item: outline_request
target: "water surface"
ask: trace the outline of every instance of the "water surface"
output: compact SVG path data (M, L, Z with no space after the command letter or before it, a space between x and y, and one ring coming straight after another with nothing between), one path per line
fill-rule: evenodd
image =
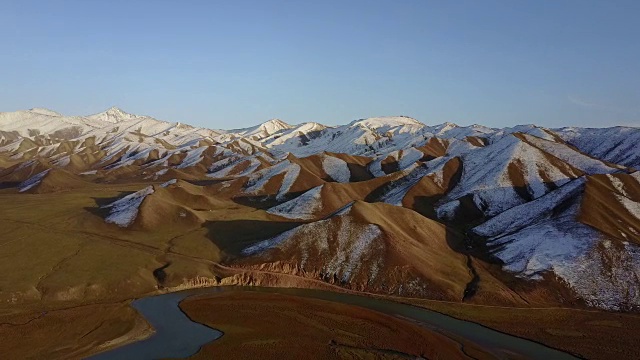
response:
M190 356L198 352L201 346L217 339L222 336L222 332L193 321L181 311L178 305L181 300L199 291L190 290L186 291L165 294L143 298L133 301L132 306L155 328L155 333L149 338L104 352L89 358L95 360L138 359L183 358Z
M179 302L188 296L212 294L224 291L253 291L285 294L329 301L358 306L391 315L410 319L432 330L458 341L462 340L473 343L498 359L524 358L539 359L578 359L571 355L535 342L496 331L478 324L458 319L419 307L357 295L309 289L249 287L233 286L196 289L154 296L136 300L131 304L155 329L156 333L148 339L120 347L95 356L90 359L139 359L182 358L190 356L198 352L200 347L223 336L221 332L190 320L179 308ZM215 306L210 310L215 312Z

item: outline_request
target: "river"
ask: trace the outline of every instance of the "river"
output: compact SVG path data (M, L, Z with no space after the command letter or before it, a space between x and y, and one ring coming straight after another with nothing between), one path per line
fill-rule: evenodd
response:
M458 341L463 340L474 343L498 359L522 358L541 359L578 359L571 355L548 347L538 343L499 332L478 324L457 319L419 307L358 295L309 289L281 288L243 287L234 286L233 290L270 292L325 300L359 306L387 314L413 320L430 329ZM215 287L183 291L142 298L134 301L132 305L157 331L149 338L96 355L89 359L95 360L183 358L197 353L201 346L222 336L221 332L190 320L179 308L179 302L189 296L210 294L230 289L223 287Z

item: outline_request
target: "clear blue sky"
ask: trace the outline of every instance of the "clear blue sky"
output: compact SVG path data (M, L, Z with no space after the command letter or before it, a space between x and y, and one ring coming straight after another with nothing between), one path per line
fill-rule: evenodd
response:
M70 115L96 113L115 104L129 112L214 128L238 128L276 117L292 123L315 121L331 124L344 123L357 118L382 115L408 115L430 124L452 121L461 124L479 123L498 127L524 123L558 126L571 125L600 126L622 124L640 126L640 1L539 0L469 1L446 0L350 1L146 1L94 0L60 1L0 0L0 112L42 106Z

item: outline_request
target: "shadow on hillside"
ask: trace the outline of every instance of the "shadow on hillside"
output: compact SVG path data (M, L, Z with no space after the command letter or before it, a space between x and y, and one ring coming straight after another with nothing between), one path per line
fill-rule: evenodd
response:
M468 300L475 295L482 280L474 266L474 258L486 264L485 269L515 292L519 292L531 286L514 275L500 270L504 262L494 255L497 247L489 245L486 238L473 233L471 229L490 219L483 213L486 209L481 202L480 208L473 199L472 193L456 199L461 202L448 221L439 220L435 211L435 204L443 197L415 197L414 209L424 216L443 223L447 226L447 244L453 250L467 257L467 266L472 276L471 281L467 284L462 300ZM525 203L532 200L531 189L525 186L513 186L514 192L523 199ZM554 185L546 184L550 192Z
M197 186L208 186L218 184L229 180L227 179L203 179L199 180L183 180Z
M16 181L13 181L9 182L0 182L0 189L16 188L21 182Z
M381 168L384 173L389 174L400 170L399 163L396 159L388 157L389 158L387 158L381 162Z
M354 163L348 162L347 161L347 165L350 172L351 173L350 182L358 182L370 180L374 178L374 177L370 172L367 165L362 165Z
M231 200L238 204L256 209L266 210L272 207L293 199L303 194L306 191L300 191L296 192L292 192L288 193L280 200L276 199L276 195L261 195L257 196L247 195L233 197Z
M376 202L381 201L384 196L395 188L408 183L412 187L418 184L423 179L421 178L416 181L411 180L411 176L409 173L408 175L381 185L370 193L365 198L365 202ZM436 195L428 199L428 203L432 205L455 187L459 182L462 176L463 170L463 166L462 162L453 174L452 174L447 187L442 194ZM435 216L426 216L436 220Z
M460 231L447 225L446 230L446 241L448 246L454 251L465 256L466 260L466 266L469 271L471 278L466 285L460 300L464 301L473 297L476 293L478 289L480 278L473 264L471 252L471 249L466 241L465 235Z
M108 205L128 195L135 193L135 191L121 191L117 196L105 198L92 197L96 205L97 206L91 207L84 207L83 209L92 214L100 217L104 218L109 215L109 208L105 208L104 206Z
M467 284L462 297L463 301L469 300L476 294L482 280L474 265L482 263L484 271L488 271L510 288L515 290L527 285L513 275L500 271L503 263L495 254L496 248L487 244L487 239L472 232L471 229L485 222L488 218L485 214L488 204L474 201L474 194L467 194L458 198L459 204L449 215L447 220L438 218L436 208L445 196L453 190L459 183L462 176L463 166L460 166L453 175L444 193L431 196L415 196L412 205L413 210L430 219L437 221L446 225L446 235L447 245L454 251L466 257L466 265L472 277ZM514 193L521 198L523 203L534 200L533 191L527 184L521 186L512 186ZM374 201L382 197L389 189L389 183L374 191L367 200ZM558 187L552 183L543 183L549 193Z
M202 225L208 230L207 233L208 238L222 251L233 258L240 257L242 250L259 242L273 237L279 234L303 224L302 222L287 222L252 220L233 220L231 221L209 221Z

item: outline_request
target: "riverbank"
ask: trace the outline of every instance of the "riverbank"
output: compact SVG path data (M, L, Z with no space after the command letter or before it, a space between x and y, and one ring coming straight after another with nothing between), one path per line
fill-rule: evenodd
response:
M640 358L640 352L636 345L637 334L640 329L640 317L636 314L613 313L594 310L537 308L513 308L380 296L374 297L422 306L461 319L478 323L505 333L532 340L585 358L596 359L607 359L613 354L619 359ZM5 355L9 358L79 359L106 349L133 342L150 335L153 331L142 317L130 305L129 301L110 304L97 304L77 306L61 309L0 316L0 342L13 345L6 348ZM235 324L245 324L240 312L225 312L222 304L211 302L202 307L212 314L229 314L226 325L233 328L233 318L241 319ZM224 296L228 293L240 292L247 296L259 296L243 287L225 287L225 291L216 288L199 290L211 292L210 296ZM258 323L255 334L269 334L269 330L278 329L277 323L290 324L296 316L291 315L290 320L271 319L273 327L260 329ZM302 310L293 310L302 300L291 303L294 308L286 313L298 313L296 322L307 318L304 305ZM336 341L336 347L348 352L363 354L355 345L340 347ZM231 335L235 334L222 324L211 326ZM224 344L232 337L224 336L212 343ZM263 319L269 311L265 311L250 319ZM189 302L201 299L191 298L184 302L186 307ZM342 319L340 323L347 323L352 320ZM237 341L246 339L244 334ZM201 321L206 324L207 316Z
M2 358L7 359L81 359L96 353L148 338L153 334L154 330L137 311L130 306L130 301L107 304L96 304L77 306L62 309L4 316L0 317L0 344L2 348Z
M394 358L515 359L546 358L574 360L575 357L540 344L492 330L474 323L456 319L442 314L414 306L368 296L309 289L246 287L199 288L198 289L141 298L131 304L157 330L153 336L145 340L102 353L90 359L109 359L132 358L138 359L181 358L195 355L204 357L225 355L232 358L239 353L243 358L255 355L261 358L298 358L307 354L318 354L318 358ZM201 304L199 317L178 305L188 307L192 300ZM245 333L237 328L248 329L251 336L248 340ZM223 350L216 349L220 341L231 338L222 344ZM202 354L206 346L215 348ZM225 302L227 293L231 300Z
M433 310L456 318L474 322L505 333L532 340L586 359L602 360L615 359L640 359L640 349L637 344L640 331L640 315L632 313L617 313L598 310L563 308L519 308L443 302L419 299L396 299L395 300Z

